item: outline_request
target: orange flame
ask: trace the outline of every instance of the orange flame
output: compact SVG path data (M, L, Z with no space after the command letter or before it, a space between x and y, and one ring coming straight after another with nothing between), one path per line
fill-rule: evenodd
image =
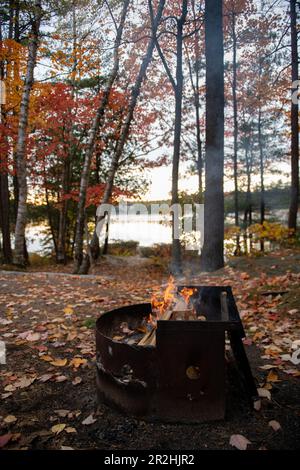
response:
M192 295L193 295L196 290L195 288L191 288L185 287L180 291L179 295L183 297L187 306L189 305L190 299Z
M181 296L184 300L186 305L189 305L190 298L196 290L195 288L189 288L185 287L178 293L174 278L170 275L167 286L163 294L163 299L159 300L156 294L154 294L151 300L152 308L155 313L159 318L166 310L170 309L173 303L175 304Z
M174 300L175 298L176 291L176 287L173 276L170 276L167 286L163 295L163 300L158 299L156 294L153 295L151 300L152 308L154 312L157 312L157 316L161 316L170 306Z

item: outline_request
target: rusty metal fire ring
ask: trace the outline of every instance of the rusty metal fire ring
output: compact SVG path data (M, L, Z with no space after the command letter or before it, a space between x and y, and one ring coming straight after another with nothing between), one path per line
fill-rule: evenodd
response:
M96 322L97 380L97 390L99 400L115 407L129 415L146 420L159 420L165 422L180 422L184 423L199 422L223 419L225 414L225 362L224 355L226 330L231 332L234 352L245 373L249 393L252 397L257 395L250 368L240 339L244 334L243 329L230 287L213 286L204 292L205 287L196 287L204 293L212 292L209 305L217 306L214 296L219 298L222 291L226 291L229 299L229 318L225 321L215 315L213 321L157 321L156 346L140 346L113 340L112 333L113 329L122 322L127 322L130 328L135 329L151 314L151 303L131 305L113 310L103 314Z

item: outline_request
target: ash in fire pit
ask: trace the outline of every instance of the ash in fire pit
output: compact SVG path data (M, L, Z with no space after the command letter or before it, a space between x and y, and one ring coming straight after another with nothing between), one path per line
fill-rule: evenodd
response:
M97 322L96 338L97 342L97 381L99 398L118 407L129 414L146 419L182 422L198 422L224 418L225 410L225 332L227 331L233 352L244 377L247 392L252 402L257 399L257 392L242 341L245 334L230 287L212 286L180 286L176 288L172 282L166 290L163 300L153 299L152 304L141 304L124 307L108 312L101 316Z

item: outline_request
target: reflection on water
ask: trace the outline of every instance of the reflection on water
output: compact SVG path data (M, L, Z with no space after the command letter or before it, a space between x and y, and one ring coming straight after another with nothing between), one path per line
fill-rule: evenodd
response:
M172 240L172 234L171 219L166 216L156 215L150 217L143 215L135 215L112 217L109 230L109 242L121 241L134 241L138 242L140 246L150 247L156 244L170 244ZM28 225L26 231L26 237L29 252L43 254L53 252L53 244L49 235L49 229L46 223L37 225ZM256 250L260 249L259 244L251 242L251 239L247 237L247 240L241 238L241 249L248 252L252 249ZM190 234L184 234L182 238L188 244L192 238L196 239L196 247L199 248L199 233L195 238L195 231ZM225 250L227 254L232 253L232 245L237 242L233 239L225 241ZM272 248L269 242L265 242L265 250L268 251ZM102 232L101 240L102 244L104 240L104 232Z
M139 242L140 246L144 246L147 247L152 246L157 243L171 243L172 237L172 228L170 222L167 218L157 217L152 216L150 221L148 217L142 215L140 216L133 216L114 218L111 219L109 234L109 241L129 241L133 240Z

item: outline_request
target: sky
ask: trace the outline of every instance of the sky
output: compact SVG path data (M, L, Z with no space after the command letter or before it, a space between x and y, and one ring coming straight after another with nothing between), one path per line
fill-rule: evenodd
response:
M146 171L147 178L150 183L149 189L143 199L146 200L164 200L170 197L172 168L170 164L169 166L155 168ZM279 175L275 175L270 173L266 173L265 178L265 182L266 186L279 182L279 180L288 184L289 180L285 175L286 173L290 174L290 167L289 163L280 163L277 169L279 169L281 174ZM179 189L192 193L197 191L197 186L198 180L196 175L192 176L184 177L184 163L181 166L181 176L179 184ZM232 192L234 189L234 185L233 178L224 177L224 192ZM253 175L253 185L259 185L259 175Z

